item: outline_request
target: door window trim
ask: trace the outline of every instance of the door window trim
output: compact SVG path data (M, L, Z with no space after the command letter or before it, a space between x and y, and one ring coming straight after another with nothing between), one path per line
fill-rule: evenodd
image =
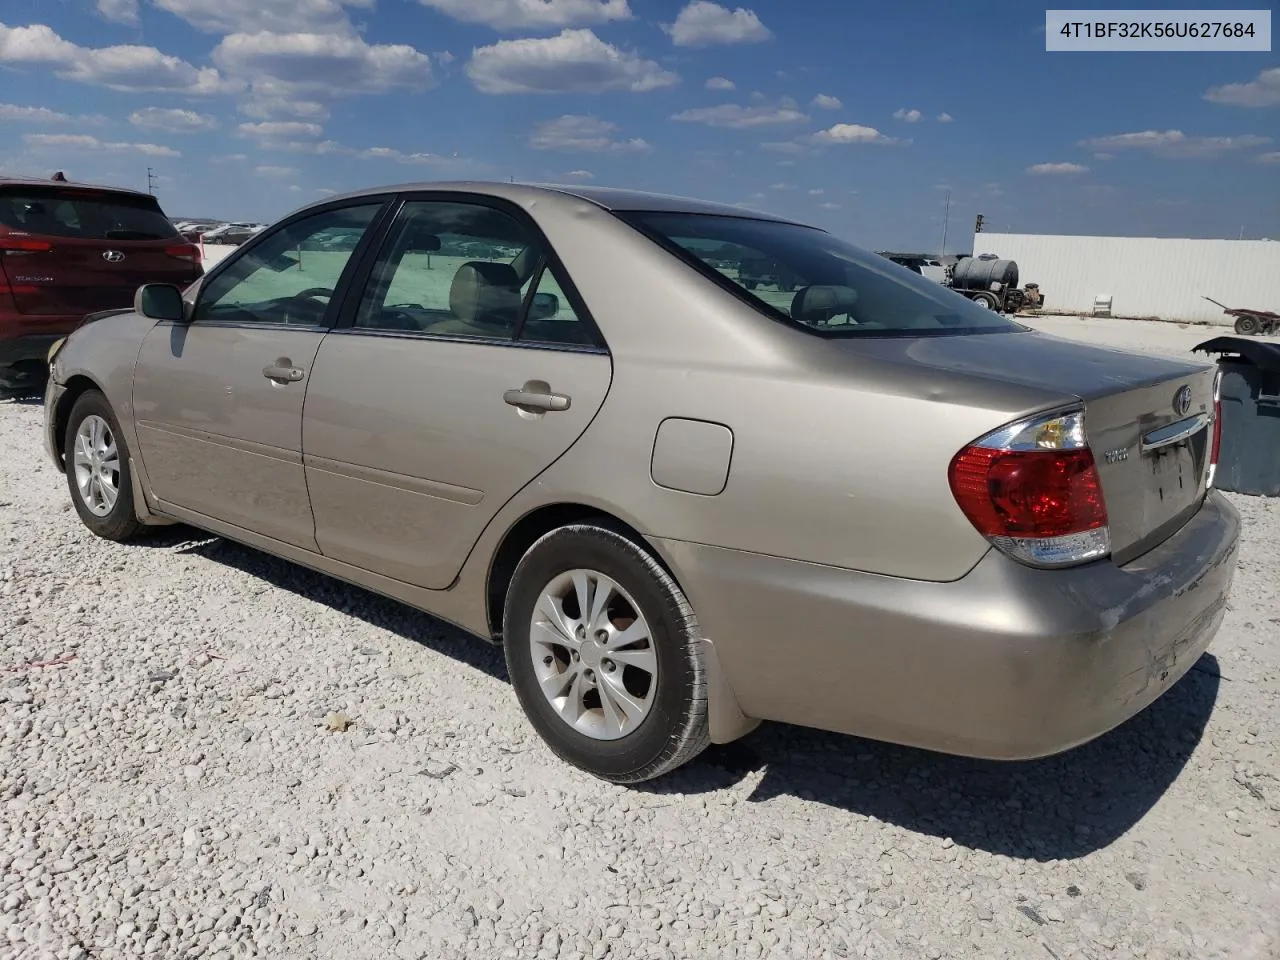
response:
M273 224L253 237L217 264L199 280L200 286L192 305L192 317L196 316L209 283L260 244L300 221L333 211L362 206L378 206L355 249L345 264L320 324L286 324L238 320L212 321L194 319L185 325L205 327L295 330L301 332L331 331L340 316L358 273L370 248L379 249L388 221L388 210L399 208L394 194L372 194L346 198L303 208Z
M542 349L582 353L609 353L607 342L555 250L534 218L514 202L486 194L450 190L440 191L405 191L396 196L390 212L385 212L376 249L366 251L351 279L351 288L357 291L356 295L345 298L330 330L330 334L468 343L528 349ZM485 207L512 217L539 245L539 256L535 263L530 289L523 300L515 335L509 338L488 338L429 333L424 331L382 330L355 326L355 319L363 303L374 268L383 255L389 253L396 225L407 203L465 203ZM594 342L589 344L568 344L516 339L523 329L537 284L548 268L564 293L579 322L583 323Z

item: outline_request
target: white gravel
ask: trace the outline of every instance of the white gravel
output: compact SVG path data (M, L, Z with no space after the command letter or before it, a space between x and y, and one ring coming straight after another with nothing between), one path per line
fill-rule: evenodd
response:
M1280 957L1280 730L1280 502L1237 497L1247 528L1233 602L1212 652L1164 699L1115 733L1060 758L1015 765L979 763L799 729L771 725L643 790L607 786L558 763L529 730L505 681L500 653L410 610L221 540L172 527L148 543L121 547L93 539L71 511L65 485L40 451L38 404L0 405L0 958L401 958L700 957L1248 958ZM1176 353L1218 330L1065 318L1035 322L1060 333ZM325 732L332 711L355 720L344 733Z

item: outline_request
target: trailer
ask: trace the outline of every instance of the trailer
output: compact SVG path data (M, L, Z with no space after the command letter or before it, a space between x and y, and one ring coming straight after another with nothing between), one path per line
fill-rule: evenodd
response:
M947 285L984 308L1005 313L1014 313L1023 309L1042 309L1045 301L1037 283L1031 283L1019 288L1019 272L1017 263L1011 260L1000 259L992 255L981 255L977 257L962 257L949 271Z

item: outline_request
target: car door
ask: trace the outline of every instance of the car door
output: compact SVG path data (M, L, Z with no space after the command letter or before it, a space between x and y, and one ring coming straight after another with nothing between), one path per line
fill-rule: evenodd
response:
M326 556L402 581L438 590L451 584L488 521L507 501L568 449L585 429L607 395L612 363L587 313L534 223L521 211L476 197L439 196L406 201L391 227L369 275L364 294L322 344L315 361L303 419L304 462L320 550Z
M367 198L308 212L290 220L228 258L199 287L189 323L159 323L143 341L134 375L134 407L141 456L154 495L165 503L312 551L317 547L301 457L302 409L316 353L334 318L360 249L321 253L307 248L311 236L342 225L368 234L387 198Z

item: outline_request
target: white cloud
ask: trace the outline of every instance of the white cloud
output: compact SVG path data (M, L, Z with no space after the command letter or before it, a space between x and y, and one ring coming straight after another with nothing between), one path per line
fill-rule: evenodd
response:
M1076 175L1088 172L1088 167L1077 163L1069 162L1047 162L1033 165L1026 168L1026 173L1033 175Z
M705 84L706 89L721 91L732 91L736 89L736 84L731 80L720 76L716 76L707 80Z
M345 7L372 9L374 0L150 0L155 6L180 18L202 31L219 34L248 33L263 31L287 33L303 30L316 30L352 32Z
M34 107L0 103L0 122L59 123L72 121L72 117L67 114L54 111L44 107Z
M247 116L262 120L289 118L303 120L324 121L330 118L330 110L325 104L314 100L296 99L286 95L263 92L260 85L255 85L254 91L247 100L240 104L239 111Z
M1263 153L1255 158L1258 163L1270 165L1280 165L1280 151Z
M661 25L676 46L704 46L716 44L736 44L762 42L772 38L772 34L764 25L754 11L741 7L731 10L709 0L692 0L678 15L674 23Z
M254 168L255 174L265 177L288 177L296 175L298 171L296 168L288 166L272 165L259 165Z
M808 194L811 196L820 196L825 194L825 189L820 188L809 189Z
M423 4L459 21L482 24L500 30L562 28L581 25L600 25L611 21L630 20L632 16L627 0L418 0Z
M297 184L289 185L289 192L301 192L302 188Z
M142 129L184 133L207 131L215 128L217 123L214 117L190 110L153 107L146 107L133 112L128 118L130 123Z
M373 147L358 152L358 156L363 159L376 159L389 160L408 165L445 166L457 164L463 162L456 153L448 156L426 152L408 152L388 147Z
M242 153L238 153L227 155L216 155L211 158L211 162L216 164L233 163L243 162L248 159L247 155Z
M841 209L841 205L837 203L827 201L819 205L822 209L831 210L837 210Z
M797 188L794 184L783 182L779 182L770 185L769 189L775 191L786 192L793 191Z
M334 196L338 193L336 190L329 188L316 188L315 193L321 196Z
M129 25L136 25L139 21L139 0L97 0L96 9L101 16L108 20Z
M1262 70L1252 82L1229 84L1210 88L1204 95L1204 99L1218 104L1245 107L1264 107L1280 105L1280 67Z
M811 139L817 144L830 145L857 144L882 145L909 145L911 141L905 141L885 135L875 128L857 124L839 123L827 129L814 134Z
M1108 161L1114 158L1113 154L1105 152L1098 152L1093 154L1094 158L1100 161Z
M776 103L757 106L746 106L735 104L722 104L715 106L689 109L673 115L671 119L676 121L701 123L709 126L742 129L800 122L809 119L792 100L785 99Z
M483 92L493 94L526 93L582 93L612 91L644 92L677 84L678 77L655 63L601 41L590 29L563 30L553 38L502 40L493 45L474 49L466 70L474 85Z
M151 157L163 157L174 158L182 155L170 147L149 143L121 142L104 141L90 135L78 134L28 134L23 137L26 144L33 149L63 152L68 151L79 151L109 153L137 153Z
M262 140L295 140L299 138L319 138L323 132L323 128L320 124L295 121L266 121L255 123L241 123L236 130L239 136Z
M946 124L953 122L954 118L949 113L943 112L936 117L937 122Z
M1231 137L1211 137L1189 136L1178 130L1154 131L1145 131L1096 137L1080 141L1080 146L1107 153L1125 150L1145 150L1163 158L1210 157L1271 143L1271 138L1250 134Z
M573 115L564 115L559 118L541 123L535 127L529 139L530 147L537 150L550 150L604 153L647 152L653 148L641 138L616 139L614 135L618 128L616 124L593 116Z
M760 144L760 149L772 152L797 155L808 152L802 144L792 141L783 141L781 142L765 142Z
M410 46L401 44L369 44L355 34L313 33L259 33L239 33L226 36L213 51L212 58L228 75L271 86L277 91L313 91L334 94L383 92L395 88L425 88L434 83L430 57Z
M838 109L842 109L843 105L839 98L830 95L822 94L818 94L813 99L811 105L816 108L833 110Z
M894 118L909 123L915 123L922 119L922 115L921 111L914 109L901 108L893 114Z
M215 68L198 68L177 57L165 54L153 47L128 45L94 48L81 47L62 38L47 26L41 24L12 28L0 23L0 65L50 68L61 78L130 92L172 92L190 95L207 95L238 90L236 83L224 79Z
M594 175L591 171L583 169L569 171L563 175L566 179L579 180L589 180L594 179Z

